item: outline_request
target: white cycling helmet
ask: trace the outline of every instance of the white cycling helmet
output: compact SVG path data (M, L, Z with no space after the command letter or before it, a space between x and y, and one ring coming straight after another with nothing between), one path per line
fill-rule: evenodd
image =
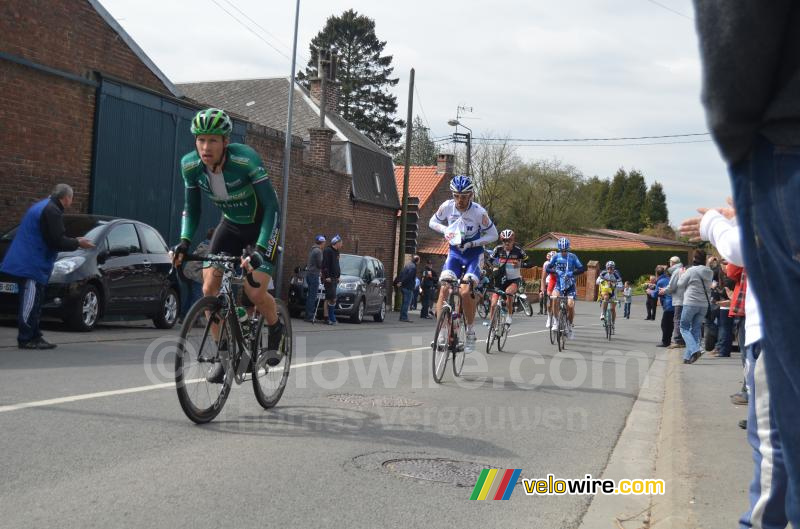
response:
M514 238L514 233L511 229L506 229L500 232L499 237L502 242L503 241Z

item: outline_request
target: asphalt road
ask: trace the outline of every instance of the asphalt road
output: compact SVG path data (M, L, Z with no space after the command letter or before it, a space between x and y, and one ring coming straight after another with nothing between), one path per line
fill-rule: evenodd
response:
M468 502L480 468L521 468L523 478L600 476L606 465L651 362L659 332L655 323L640 319L618 320L618 334L606 342L596 304L578 303L576 337L562 354L550 343L541 316L517 317L504 352L486 356L482 340L476 353L468 357L461 380L455 380L449 367L442 386L431 381L432 320L401 324L393 312L383 324L312 326L295 319L295 359L288 387L278 407L266 412L257 405L248 382L235 388L222 413L210 425L196 426L182 414L171 380L172 357L168 350L169 334L154 342L152 330L118 332L111 328L44 353L0 347L0 527L8 527L310 527L513 527L576 528L590 503L587 496L526 496L520 483L508 502ZM478 340L486 337L486 328L478 327Z

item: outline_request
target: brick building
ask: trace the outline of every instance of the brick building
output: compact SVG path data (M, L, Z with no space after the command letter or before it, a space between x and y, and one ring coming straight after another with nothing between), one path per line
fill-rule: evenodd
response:
M89 211L96 99L100 76L113 77L166 96L175 97L180 95L175 87L96 0L5 0L0 7L0 33L3 43L0 52L0 86L4 141L0 143L0 226L7 227L16 223L31 204L47 195L55 183L68 182L75 190L75 211Z
M17 223L26 209L35 201L47 195L55 183L67 182L75 189L74 211L113 215L141 220L156 227L169 243L177 240L184 189L178 166L179 158L194 147L188 124L196 110L215 101L186 98L180 88L173 85L97 0L8 0L0 5L0 30L4 44L0 53L0 88L4 96L0 105L4 119L3 136L6 141L0 142L0 229ZM345 244L344 251L372 255L382 260L389 271L394 258L394 238L398 205L390 158L367 139L355 136L352 126L332 114L321 129L313 125L293 137L285 265L287 269L304 264L314 233L342 234ZM233 140L250 144L262 155L280 197L284 134L234 108ZM217 223L220 213L204 198L200 230ZM283 97L269 101L284 108L284 124L288 82ZM302 92L297 97L311 100L312 93ZM336 134L347 130L345 141ZM382 171L386 178L375 178Z

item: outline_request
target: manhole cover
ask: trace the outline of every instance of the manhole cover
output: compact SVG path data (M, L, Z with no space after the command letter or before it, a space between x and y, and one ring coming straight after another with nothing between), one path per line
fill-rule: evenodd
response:
M334 394L327 397L330 399L350 406L365 407L414 407L422 405L422 402L402 397L388 396L371 396L359 394Z
M452 484L459 487L474 487L479 478L482 471L487 468L499 468L478 463L438 458L404 458L388 460L383 463L383 468L389 471L407 477L422 480Z

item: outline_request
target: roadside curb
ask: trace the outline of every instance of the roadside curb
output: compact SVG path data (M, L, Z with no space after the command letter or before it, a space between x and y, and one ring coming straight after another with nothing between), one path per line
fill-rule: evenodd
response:
M659 439L665 395L669 359L659 353L655 357L642 384L640 391L604 470L601 478L614 480L631 479L661 478L656 472L657 443ZM590 505L580 524L580 529L611 528L619 529L650 528L651 495L608 495L600 494L593 497ZM670 491L670 484L666 482L666 490Z

